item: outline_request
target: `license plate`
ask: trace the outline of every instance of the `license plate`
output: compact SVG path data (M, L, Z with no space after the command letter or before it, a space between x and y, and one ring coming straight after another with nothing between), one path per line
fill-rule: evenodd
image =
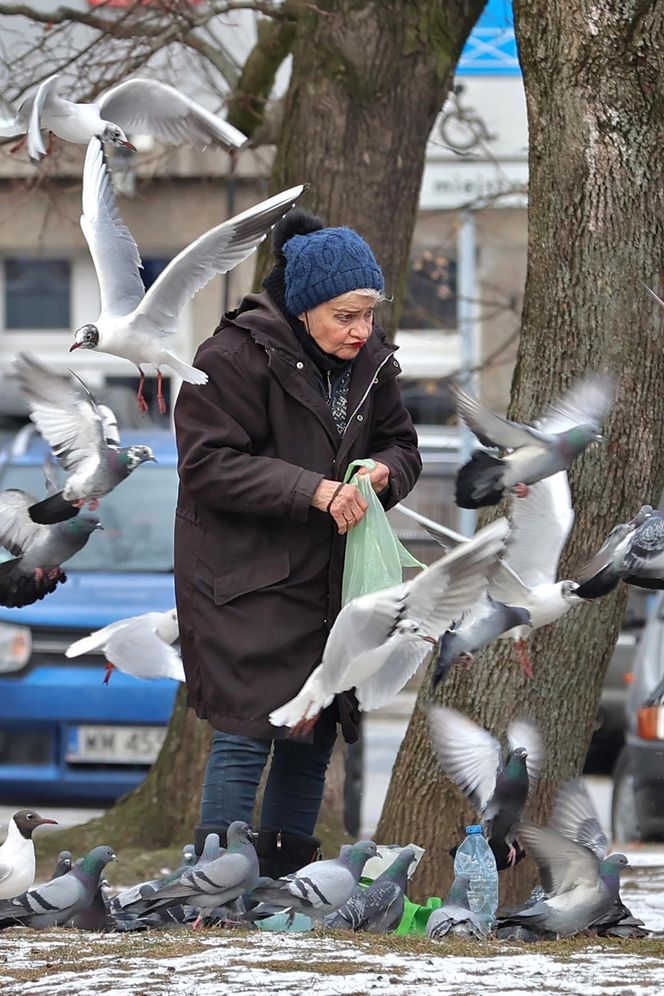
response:
M157 757L166 734L166 727L139 726L135 727L105 726L80 726L69 728L65 758L66 762L84 763L151 764Z

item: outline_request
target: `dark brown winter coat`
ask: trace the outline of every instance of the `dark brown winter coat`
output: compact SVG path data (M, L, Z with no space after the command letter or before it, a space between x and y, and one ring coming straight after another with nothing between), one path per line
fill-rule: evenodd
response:
M320 660L328 632L339 610L345 540L339 536L330 515L310 507L311 498L323 477L341 480L350 461L371 456L390 467L390 486L382 501L389 508L410 492L421 470L415 430L400 397L394 348L376 331L354 361L349 387L347 428L341 439L321 389L320 376L288 324L266 293L246 297L238 314L225 317L215 334L200 346L194 363L210 376L206 386L183 384L175 409L180 485L175 532L175 580L181 644L190 703L214 728L233 734L269 738L287 735L268 724L268 713L294 696ZM357 720L354 695L336 697L345 737L354 740Z

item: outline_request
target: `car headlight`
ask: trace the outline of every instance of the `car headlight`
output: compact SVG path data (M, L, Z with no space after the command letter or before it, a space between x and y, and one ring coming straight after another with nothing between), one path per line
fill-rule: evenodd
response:
M0 622L0 673L6 673L19 670L24 667L30 658L32 647L31 631L28 627Z

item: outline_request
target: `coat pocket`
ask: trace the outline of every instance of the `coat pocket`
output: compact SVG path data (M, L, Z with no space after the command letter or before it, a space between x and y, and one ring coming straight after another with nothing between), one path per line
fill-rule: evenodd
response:
M282 551L258 561L250 560L247 564L235 569L224 575L214 578L213 587L213 596L215 604L223 605L240 596L275 584L289 576L290 572L290 557L288 551Z

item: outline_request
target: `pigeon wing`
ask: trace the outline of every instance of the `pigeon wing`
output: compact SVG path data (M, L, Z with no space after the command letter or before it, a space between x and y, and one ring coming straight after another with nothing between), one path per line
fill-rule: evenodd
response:
M136 242L122 219L118 208L102 143L95 137L89 143L84 163L81 227L89 248L96 271L100 291L102 315L124 316L133 312L143 299L145 293L140 274L141 260Z
M56 74L46 79L40 84L31 100L29 107L29 117L26 121L27 149L31 160L35 163L48 154L43 142L41 118L45 107L50 97L56 93L58 88L58 75ZM28 112L28 104L24 102L18 112L17 119L26 117Z
M502 767L502 752L499 742L487 731L459 712L443 706L430 706L428 713L429 730L434 750L442 767L450 779L455 782L468 798L474 808L483 815L495 790L497 773Z
M175 257L162 272L146 294L138 310L165 334L175 333L180 313L185 304L217 274L226 273L249 256L264 239L267 233L276 223L297 201L307 187L299 185L266 200L205 233Z
M120 448L121 440L117 418L112 409L108 405L99 404L97 408L103 424L104 439L107 445Z
M535 781L539 779L544 760L543 746L540 733L534 723L524 718L517 718L510 723L507 732L508 743L511 751L519 747L525 748L527 752L526 766L531 790Z
M643 573L647 576L652 564L660 560L664 551L664 516L657 513L650 517L635 531L623 558L623 570L628 574L633 574L637 577Z
M534 859L538 867L543 888L548 896L558 895L578 885L590 887L596 886L599 873L599 861L593 852L554 829L540 827L524 821L519 826L517 831L519 841Z
M91 457L97 457L105 446L105 434L104 423L94 397L82 380L75 375L60 375L45 367L27 354L23 353L16 358L14 365L23 391L30 405L30 417L43 437L47 442L65 470L74 470Z
M528 426L505 419L495 414L478 399L468 394L457 385L450 387L456 399L457 413L484 446L499 447L505 449L514 449L531 444L541 437L540 433Z
M22 915L45 914L59 912L63 912L79 903L85 894L85 887L71 872L47 882L43 885L30 890L10 902L21 908ZM13 915L4 905L0 910L1 914ZM14 915L21 915L15 911Z
M164 143L176 145L187 144L203 148L211 144L218 145L229 151L240 148L247 140L244 134L173 87L155 80L133 78L114 87L103 95L98 104L103 118L120 126L126 132L137 133L148 133Z
M20 556L39 536L48 531L48 527L32 522L27 509L38 501L36 497L24 491L17 489L8 489L0 493L0 543L16 557Z
M593 374L586 377L575 385L558 400L551 404L537 425L544 432L550 435L565 431L577 425L592 425L599 431L603 420L610 408L613 400L613 379L608 375Z
M598 815L583 781L577 778L569 781L561 788L555 800L549 826L593 852L600 862L608 855L609 841L599 821Z
M556 579L559 560L573 524L574 516L567 474L564 470L530 486L528 495L523 498L513 498L511 504L511 523L513 532L505 559L510 568L527 587L532 588L540 584L553 583Z

